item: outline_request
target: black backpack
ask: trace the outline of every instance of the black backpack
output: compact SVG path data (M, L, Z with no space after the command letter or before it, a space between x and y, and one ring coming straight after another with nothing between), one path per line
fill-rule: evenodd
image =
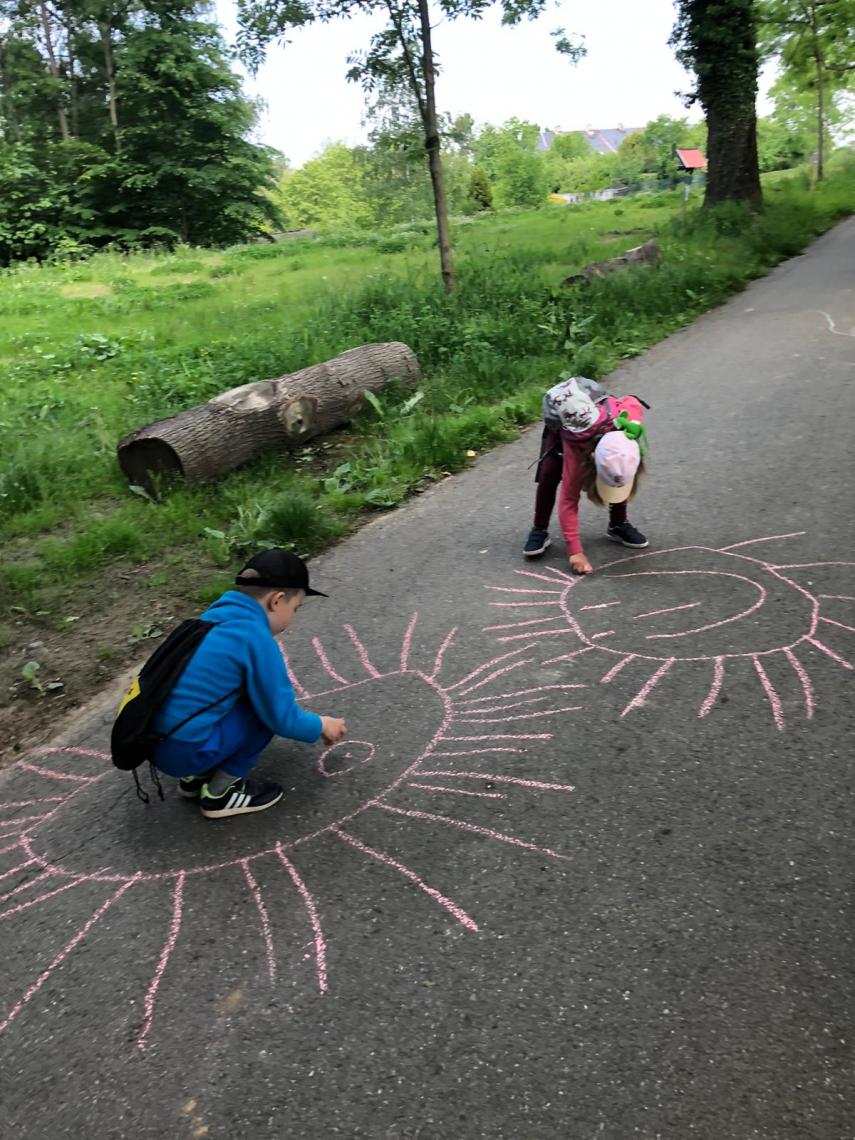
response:
M238 688L197 710L173 727L169 733L157 733L154 728L155 718L196 650L215 623L189 618L175 628L149 658L134 678L119 707L112 727L110 746L113 764L120 770L133 771L138 797L148 803L150 797L141 787L136 769L145 762L149 763L153 781L160 797L165 798L153 762L155 748L160 741L173 734L190 720L239 692Z

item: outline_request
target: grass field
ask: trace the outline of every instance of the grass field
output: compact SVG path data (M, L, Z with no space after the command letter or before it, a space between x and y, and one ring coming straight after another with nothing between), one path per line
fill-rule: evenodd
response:
M368 511L389 508L537 418L541 394L565 367L596 378L689 321L803 246L855 206L855 169L840 159L826 183L812 193L801 176L774 180L763 215L754 219L738 209L702 212L696 199L684 210L679 191L621 201L461 219L453 228L460 287L449 297L441 288L431 226L205 252L189 248L170 254L100 255L81 263L19 266L0 275L0 532L4 553L0 570L0 646L11 650L0 677L0 704L22 698L78 699L64 660L73 658L84 688L100 682L161 627L144 597L168 598L163 622L216 594L233 562L260 544L279 543L309 555L349 529ZM291 455L272 453L209 486L175 486L156 503L129 489L115 463L115 443L125 432L243 383L293 371L363 342L402 339L417 352L425 376L420 403L406 411L406 392L385 394L347 429ZM663 249L660 266L622 271L583 288L561 289L560 282L588 262L614 255L652 237ZM150 592L122 609L111 585L119 573ZM91 607L113 617L102 629Z

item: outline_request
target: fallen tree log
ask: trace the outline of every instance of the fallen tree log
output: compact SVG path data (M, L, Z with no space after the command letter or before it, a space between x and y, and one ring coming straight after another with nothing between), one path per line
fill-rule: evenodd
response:
M649 241L627 251L621 255L602 262L589 264L577 274L568 277L562 281L561 288L568 288L597 277L601 277L613 271L633 265L642 264L654 264L658 262L660 257L660 251L656 242Z
M154 491L159 477L181 476L188 481L202 481L236 468L267 448L280 447L291 449L348 421L364 403L363 391L377 392L393 379L410 386L421 379L416 355L402 342L368 344L345 352L331 360L278 378L242 385L177 415L136 430L118 442L117 453L119 465L130 482Z

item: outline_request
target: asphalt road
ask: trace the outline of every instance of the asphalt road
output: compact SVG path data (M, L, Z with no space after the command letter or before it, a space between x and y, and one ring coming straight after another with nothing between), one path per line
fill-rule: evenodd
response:
M169 786L167 801L144 807L103 759L108 719L101 714L55 752L41 749L1 777L2 1136L24 1140L371 1138L375 1140L687 1140L841 1140L855 1136L852 868L853 800L851 683L855 672L855 545L852 530L855 327L855 221L848 221L733 300L612 375L609 388L648 399L653 470L631 517L652 539L642 557L604 541L602 516L586 506L582 526L595 574L572 581L558 543L533 566L519 554L530 520L537 432L481 458L471 470L367 528L313 564L313 582L332 596L306 605L285 644L308 707L348 717L350 742L328 752L279 741L262 763L290 789L280 809L228 823L208 823Z

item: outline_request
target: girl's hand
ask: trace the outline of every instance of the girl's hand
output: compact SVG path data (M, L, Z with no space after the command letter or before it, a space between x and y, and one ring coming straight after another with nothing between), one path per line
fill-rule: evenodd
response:
M592 572L593 568L591 564L583 552L569 556L570 565L573 572L580 575L588 574Z

